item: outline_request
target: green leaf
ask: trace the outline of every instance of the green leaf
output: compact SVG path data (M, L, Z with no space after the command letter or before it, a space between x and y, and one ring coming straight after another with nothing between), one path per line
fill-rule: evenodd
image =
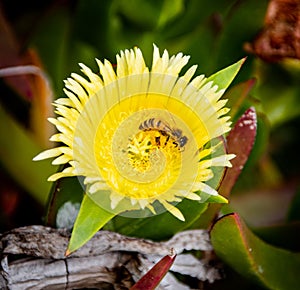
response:
M49 197L46 219L45 223L49 226L56 227L56 217L59 209L64 203L68 202L77 203L81 203L83 198L84 190L77 177L68 177L66 178L62 178L58 180L54 183L50 192Z
M154 2L155 1L132 0L121 0L117 2L118 6L119 6L117 12L125 18L127 22L128 22L132 25L138 25L139 29L142 30L146 29L149 30L153 30L158 25L163 9L164 1Z
M158 27L162 27L166 25L169 22L182 13L184 9L184 1L180 0L164 0L162 6L161 13L158 22Z
M222 203L220 204L228 203L228 200L226 198L221 195L217 195L215 196L211 195L207 198L206 202L209 203Z
M34 37L31 39L31 43L38 51L46 70L51 77L54 90L57 95L61 95L63 84L62 80L69 74L70 67L67 67L66 60L72 50L68 47L70 40L70 35L71 13L65 5L61 7L58 7L44 15L43 20L40 25L36 26Z
M114 218L113 223L114 230L125 235L126 235L144 238L148 238L154 240L160 240L167 239L171 237L176 233L184 230L189 228L189 226L195 222L207 208L207 203L201 203L194 201L185 199L175 206L181 211L185 218L185 222L181 221L168 212L165 212L161 214L146 218L137 219L122 217L124 216L118 216Z
M48 177L55 172L57 167L52 165L48 161L32 162L32 158L42 150L33 140L29 132L27 131L9 116L0 105L0 155L1 163L14 179L30 193L36 200L42 204L46 203L49 191L51 187L51 183L47 181Z
M251 227L251 230L257 235L265 241L277 247L284 248L288 250L300 252L300 221L295 221L287 223L278 223L268 226Z
M228 99L226 106L231 109L229 113L231 117L233 122L237 121L237 120L242 114L245 110L249 108L252 104L249 105L249 99L251 100L250 92L251 92L253 88L256 83L256 78L252 78L244 82L239 83L235 85L226 91L224 95L224 99Z
M95 203L85 194L76 220L74 226L71 237L66 254L68 255L76 250L82 246L92 238L95 233L99 230L110 220L116 215L105 210L100 207Z
M269 1L265 0L260 1L252 0L248 0L237 3L236 1L232 1L227 14L222 18L222 27L215 44L217 48L214 56L215 60L215 67L225 65L229 59L233 59L240 55L242 56L246 54L246 53L243 47L245 43L250 41L259 31L262 27L263 24L267 6ZM248 66L244 68L248 76L251 75L252 65ZM249 62L252 62L252 57L249 57ZM249 15L249 11L251 11L251 16ZM227 1L223 2L227 4Z
M223 217L215 223L211 231L211 241L217 256L243 276L269 289L278 289L283 290L298 289L299 283L298 281L300 265L300 255L278 248L272 246L262 241L249 230L237 214L231 214Z
M246 58L244 58L239 61L217 72L209 77L208 78L206 82L208 82L213 81L215 85L216 83L218 86L219 90L223 89L227 89L237 74L244 62L245 62Z
M292 77L281 64L260 62L256 62L254 67L255 71L254 72L259 80L255 90L255 95L260 101L265 114L267 115L270 123L273 128L276 128L286 124L296 118L299 118L300 114L300 109L298 104L299 88L299 71L296 78Z
M132 0L122 0L117 2L119 6L117 10L118 14L123 16L130 25L124 26L124 30L130 29L130 26L138 26L140 30L144 29L149 30L153 30L164 27L165 25L173 20L180 15L184 9L184 0L172 0L154 1Z

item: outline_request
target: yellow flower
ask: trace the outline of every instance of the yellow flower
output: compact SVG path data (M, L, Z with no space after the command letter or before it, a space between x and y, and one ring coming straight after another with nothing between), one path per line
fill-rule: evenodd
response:
M41 152L34 160L38 160L55 157L53 164L69 164L64 170L49 177L49 181L55 181L60 178L70 176L82 176L86 192L98 205L108 211L117 213L133 210L146 209L154 214L164 210L168 211L179 219L184 220L182 213L174 206L184 198L205 202L205 198L201 197L201 192L211 195L218 195L217 191L205 183L213 177L213 166L230 167L230 161L235 155L224 153L217 155L222 144L214 141L230 130L229 116L225 116L230 109L225 108L226 100L220 100L224 90L219 90L216 84L207 81L204 75L193 77L197 66L192 66L182 76L178 75L190 58L180 53L170 58L166 49L161 57L158 49L155 45L151 70L146 66L141 50L137 48L121 51L117 58L116 70L108 60L98 61L100 75L93 73L86 65L80 64L86 78L74 73L65 82L65 93L67 97L56 100L54 104L58 117L49 119L56 127L59 132L51 137L51 141L60 142L65 145Z

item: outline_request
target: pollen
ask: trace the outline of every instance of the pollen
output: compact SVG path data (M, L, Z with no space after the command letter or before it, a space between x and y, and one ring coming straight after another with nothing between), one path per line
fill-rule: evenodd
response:
M178 142L168 133L162 130L154 129L148 129L142 131L137 134L131 139L127 149L129 162L132 166L134 170L141 172L145 172L151 168L156 160L158 156L159 149L165 156L169 160L176 160L180 159L180 148Z
M144 172L148 170L151 166L151 164L150 157L153 152L155 149L155 147L151 139L151 138L150 134L146 134L145 132L141 132L136 136L134 136L130 142L127 150L129 162L134 169L140 172Z

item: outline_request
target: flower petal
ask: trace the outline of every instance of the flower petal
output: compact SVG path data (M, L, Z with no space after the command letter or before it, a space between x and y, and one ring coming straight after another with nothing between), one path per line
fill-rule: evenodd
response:
M179 209L167 202L163 201L161 201L162 205L166 208L166 210L176 217L177 218L182 221L185 221L185 219L183 215Z
M56 157L62 154L61 147L57 147L59 148L55 148L49 149L40 153L32 159L34 160L32 161L37 161L50 158Z

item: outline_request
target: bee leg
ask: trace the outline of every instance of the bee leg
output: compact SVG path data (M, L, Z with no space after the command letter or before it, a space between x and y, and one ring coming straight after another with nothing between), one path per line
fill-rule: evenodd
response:
M160 147L160 136L156 137L155 136L155 141L158 147L159 145Z
M166 146L170 138L170 134L169 136L168 134L164 145Z

